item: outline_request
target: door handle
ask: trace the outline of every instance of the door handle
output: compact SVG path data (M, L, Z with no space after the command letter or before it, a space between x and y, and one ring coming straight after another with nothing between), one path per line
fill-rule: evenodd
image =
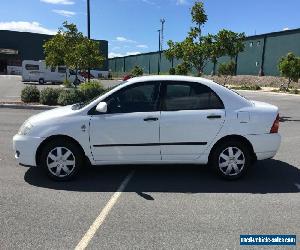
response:
M209 115L208 114L207 119L220 119L221 117L221 115Z
M156 121L159 119L156 117L148 117L144 118L144 121Z

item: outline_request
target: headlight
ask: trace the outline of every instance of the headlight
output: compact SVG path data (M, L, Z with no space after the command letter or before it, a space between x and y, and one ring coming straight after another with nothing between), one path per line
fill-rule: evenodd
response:
M32 129L33 125L28 122L24 122L24 123L20 128L18 132L19 135L24 135L28 134L31 129Z

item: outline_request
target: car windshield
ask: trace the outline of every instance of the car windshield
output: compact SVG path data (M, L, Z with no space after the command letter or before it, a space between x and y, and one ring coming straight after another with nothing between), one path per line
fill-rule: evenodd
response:
M72 105L72 110L77 110L81 109L85 107L91 103L98 98L100 97L98 96L96 96L96 97L90 100L88 100L84 102L77 103ZM128 81L123 81L118 84L114 86L110 87L109 87L100 95L104 95L104 94L119 86L126 83Z

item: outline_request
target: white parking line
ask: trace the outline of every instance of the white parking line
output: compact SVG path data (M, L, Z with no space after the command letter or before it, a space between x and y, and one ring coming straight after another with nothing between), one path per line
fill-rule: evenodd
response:
M128 183L132 177L134 173L133 169L126 177L121 184L116 192L115 192L106 205L95 220L86 233L76 247L75 250L82 250L86 248L93 237L97 231L104 221L108 214L112 208L116 203L118 199L126 187Z

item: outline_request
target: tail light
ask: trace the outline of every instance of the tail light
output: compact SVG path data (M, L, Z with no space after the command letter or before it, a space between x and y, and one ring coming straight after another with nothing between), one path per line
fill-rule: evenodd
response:
M278 133L279 127L279 114L277 114L277 116L271 128L270 133Z

